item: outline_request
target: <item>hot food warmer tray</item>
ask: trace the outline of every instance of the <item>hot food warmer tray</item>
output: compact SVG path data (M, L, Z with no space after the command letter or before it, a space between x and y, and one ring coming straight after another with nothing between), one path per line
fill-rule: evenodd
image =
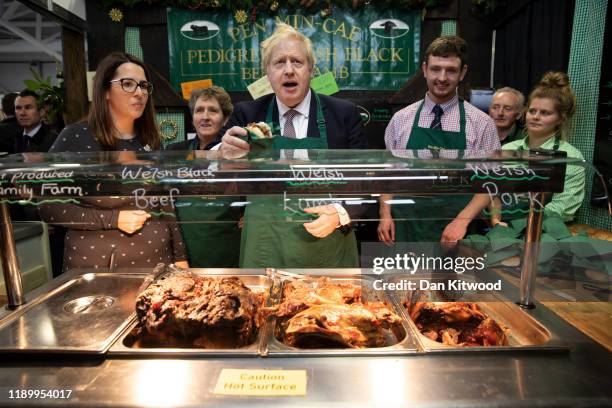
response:
M373 290L374 279L367 275L360 275L358 269L327 269L300 271L310 276L297 275L311 280L325 275L333 282L360 286L363 301L382 301L401 318L401 324L386 333L387 344L380 347L354 348L320 347L314 348L296 347L284 344L278 318L270 315L259 328L255 340L247 346L236 348L206 348L167 346L162 343L142 345L134 334L138 324L134 308L138 294L165 272L158 269L152 273L88 273L74 275L54 289L39 296L31 302L0 320L0 352L37 353L60 354L64 353L105 354L110 356L143 358L160 356L275 357L399 355L430 353L445 353L568 350L567 346L556 333L512 302L498 294L483 296L477 302L480 309L507 329L508 345L483 347L448 346L428 339L416 327L404 305L417 300L426 300L434 294L421 291L389 291ZM283 286L292 280L284 276L275 275L254 269L189 269L189 273L200 276L238 276L251 290L268 293L265 307L271 307L282 300ZM407 276L395 275L386 280L397 283Z
M106 352L113 342L134 316L134 300L139 292L147 285L150 274L130 273L86 273L72 277L49 292L42 294L29 303L0 320L0 353L61 353L102 354Z
M461 294L461 292L450 292L416 289L418 290L388 290L389 294L396 304L411 331L414 335L421 350L428 353L497 352L520 351L568 351L568 346L554 330L548 328L515 303L506 298L502 292L490 292L478 294ZM501 326L507 338L507 345L483 346L450 345L430 339L421 332L411 317L410 312L418 302L441 302L445 304L464 302L474 304L487 316L491 318ZM441 273L410 275L397 274L385 279L389 282L397 284L407 280L414 281L417 288L422 287L418 281L424 279L434 283L446 282L457 279L458 274L449 275ZM488 279L477 279L471 276L462 276L462 280L467 282L488 281Z
M148 341L141 335L137 334L138 322L137 318L134 314L126 327L106 354L113 356L135 357L178 356L184 357L211 356L258 357L261 348L265 347L263 334L266 330L267 321L258 330L255 339L248 345L241 347L216 347L206 348L173 344L165 346L162 341ZM236 269L200 269L194 268L188 270L188 274L204 277L237 277L252 291L265 294L265 303L269 302L271 292L273 288L272 279L264 274L262 270ZM159 272L155 278L160 278Z
M213 357L300 356L352 356L413 354L418 352L417 343L404 318L395 332L386 333L391 337L389 346L376 348L318 348L314 349L291 347L284 344L274 336L277 332L277 319L272 316L268 317L260 328L255 341L249 345L239 348L226 348L164 347L161 343L154 346L146 346L138 345L138 336L134 334L138 323L136 317L132 316L130 322L108 351L107 355L125 358L167 357L189 357L208 356ZM264 291L269 294L265 307L272 308L281 301L282 288L289 280L275 273L274 269L268 269L265 273L261 270L218 269L189 269L189 273L201 276L238 276L251 290ZM349 283L360 286L366 300L380 300L385 302L391 310L401 317L393 301L383 292L375 294L371 289L372 282L366 277L362 277L357 274L358 270L323 270L315 270L315 275L300 277L311 280L323 276L331 277L333 282Z
M332 283L355 285L361 288L361 301L366 302L384 302L391 311L395 313L401 318L401 322L393 328L383 330L385 341L384 346L376 347L352 348L324 347L300 347L284 344L281 319L274 317L269 318L267 329L265 347L262 351L262 355L268 355L272 357L330 356L357 356L380 355L402 355L418 353L418 344L406 320L398 309L396 303L383 291L376 291L373 287L373 279L368 276L359 274L357 270L347 270L340 272L336 270L328 270L321 273L304 277L310 280L323 276L328 277ZM276 301L281 301L283 297L283 287L294 279L284 277L279 283L279 288L276 292Z

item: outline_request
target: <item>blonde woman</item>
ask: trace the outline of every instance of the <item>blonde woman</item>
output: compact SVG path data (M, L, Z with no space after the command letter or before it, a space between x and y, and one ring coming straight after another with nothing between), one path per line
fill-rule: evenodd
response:
M560 72L550 72L545 74L529 96L526 110L524 114L526 137L502 146L502 150L515 150L546 149L566 152L568 158L584 160L581 152L569 143L567 125L576 110L576 98L570 86L567 74ZM585 175L584 168L576 165L567 165L563 191L552 195L551 199L544 206L545 214L559 216L566 222L571 221L582 203L584 197ZM487 205L491 205L491 224L494 226L501 222L503 212L499 200L494 200L492 204L486 194L478 194L452 223L466 225ZM455 242L465 235L466 227L444 232L442 242Z
M567 140L569 138L567 124L575 112L576 98L570 86L567 74L560 72L547 72L530 95L524 116L527 136L503 146L502 150L513 150L546 149L566 152L568 158L584 159L580 151L570 144ZM581 205L584 197L585 173L583 168L575 165L567 165L563 192L552 195L551 200L544 206L545 213L559 216L566 222L572 221L575 214ZM494 226L498 222L495 217L491 222Z

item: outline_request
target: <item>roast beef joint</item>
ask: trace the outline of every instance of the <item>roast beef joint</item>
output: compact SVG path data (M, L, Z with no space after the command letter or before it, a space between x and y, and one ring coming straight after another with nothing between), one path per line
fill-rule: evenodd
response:
M139 323L137 330L144 343L149 342L168 347L234 348L246 346L254 342L262 320L261 311L265 295L255 293L236 277L209 277L193 275L188 273L175 273L162 278L152 284L137 297L136 310Z

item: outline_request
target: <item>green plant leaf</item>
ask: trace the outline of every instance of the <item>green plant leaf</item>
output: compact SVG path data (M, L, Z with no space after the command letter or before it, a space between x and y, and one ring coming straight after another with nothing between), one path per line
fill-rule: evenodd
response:
M47 112L47 115L51 122L53 122L59 114L60 116L64 109L64 88L61 82L57 85L52 84L52 77L48 76L43 79L42 75L36 70L30 67L33 79L24 80L27 89L38 93L39 102L44 105Z
M37 91L40 87L39 83L36 81L31 79L27 79L25 80L24 81L25 86L26 84L27 89L33 91Z
M38 71L31 67L29 67L30 71L31 72L34 79L35 80L40 83L41 81L42 83L42 77L40 73Z

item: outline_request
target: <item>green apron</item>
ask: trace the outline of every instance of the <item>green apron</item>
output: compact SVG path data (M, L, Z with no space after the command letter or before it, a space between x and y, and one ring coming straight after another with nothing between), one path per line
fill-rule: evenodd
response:
M186 247L190 267L209 268L237 268L239 264L239 256L241 232L238 227L238 223L241 216L241 207L231 207L231 202L236 201L236 197L199 197L180 199L176 201L176 208L181 230ZM189 145L189 150L198 150L199 144L196 137Z
M338 230L322 239L313 236L304 229L303 223L313 220L307 218L296 220L289 220L283 210L285 205L285 196L251 196L247 198L248 204L245 212L241 243L240 268L251 268L273 267L278 268L313 268L358 267L358 257L356 237L353 231L346 235ZM313 92L317 106L317 122L320 138L310 137L298 139L275 135L272 146L276 149L327 149L327 131L318 94ZM273 109L275 98L268 107L266 123L273 123Z
M446 195L444 196L423 196L397 197L415 200L415 204L397 206L392 206L392 213L395 223L396 242L439 242L443 231L451 220L447 219L441 220L440 210L444 209L445 218L455 217L469 202L473 196L457 195L458 196ZM423 128L418 126L424 101L420 105L417 111L406 148L408 150L430 149L434 157L438 157L438 149L455 149L463 151L467 147L466 136L466 120L463 99L458 101L460 116L460 131L447 131L440 129Z

